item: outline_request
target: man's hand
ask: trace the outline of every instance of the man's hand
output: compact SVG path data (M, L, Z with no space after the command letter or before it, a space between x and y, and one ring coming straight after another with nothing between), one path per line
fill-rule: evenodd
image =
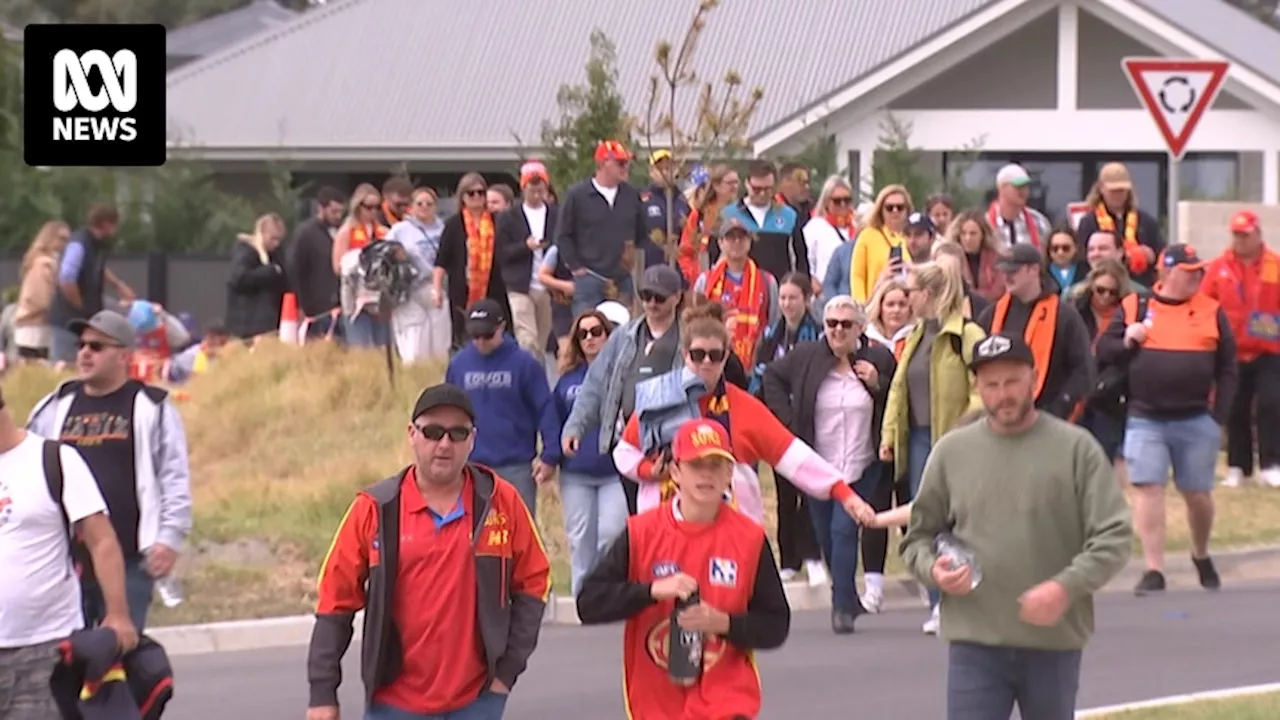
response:
M495 678L491 683L489 687L490 692L501 695L509 695L510 689L502 681Z
M677 574L659 579L653 582L650 587L650 592L652 599L660 601L671 599L687 599L698 587L697 581L692 577L684 573Z
M1058 623L1070 605L1070 599L1064 586L1052 579L1041 583L1028 590L1019 597L1019 617L1023 622L1040 627L1052 627Z
M177 559L177 551L165 545L157 543L148 548L146 554L146 569L151 578L161 578L169 575L172 571Z
M539 459L534 461L533 471L535 482L540 485L548 482L554 478L555 472L555 467L544 463Z
M116 285L116 292L121 302L128 303L133 302L136 298L134 291L125 283L122 281Z
M540 242L534 237L531 235L526 238L526 245L530 251L537 251L540 246Z
M811 279L811 291L814 296L821 296L823 289L822 282L815 277Z
M961 596L969 594L972 590L972 581L970 567L966 565L953 569L950 559L938 557L932 567L931 575L940 590L951 595Z
M653 461L651 472L651 480L659 480L664 478L668 470L667 463L667 459L665 453L659 453Z
M677 615L677 621L680 627L686 630L724 636L729 630L729 618L728 614L704 603L700 603L683 610Z
M308 708L305 718L305 720L340 720L339 708L336 706L329 706L325 707L316 707Z
M577 455L580 443L579 438L567 435L562 438L562 450L565 455L571 457L576 456Z
M118 648L121 654L128 653L137 647L139 640L138 632L127 614L109 614L102 620L102 626L110 629L116 634Z
M571 271L572 277L581 277L587 274L588 270L584 267L578 268Z
M1147 337L1147 327L1141 322L1136 322L1127 326L1124 333L1124 341L1126 346L1133 347L1141 345L1144 343Z
M894 450L892 445L882 445L879 450L879 458L885 462L892 462L894 459Z
M877 387L879 380L878 371L874 365L868 361L864 360L857 360L853 366L853 371L858 378L867 385L873 387Z
M876 513L874 509L858 496L854 495L844 501L843 506L846 512L860 525L866 527L870 527L875 520Z

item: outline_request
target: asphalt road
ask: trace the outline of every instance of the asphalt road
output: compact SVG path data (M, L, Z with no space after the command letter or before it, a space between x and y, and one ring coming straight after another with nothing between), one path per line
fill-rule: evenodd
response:
M1079 709L1186 693L1280 681L1280 623L1275 622L1280 585L1233 586L1215 594L1191 590L1143 600L1119 594L1099 598L1098 630L1085 656ZM789 642L780 650L760 655L765 698L762 718L893 717L927 720L944 716L945 648L942 642L919 633L925 611L913 609L860 618L856 635L832 636L825 612L796 613ZM514 720L601 719L622 717L619 661L621 626L584 628L549 626L542 633L539 647L509 702L506 717ZM303 647L176 658L176 696L166 715L181 720L280 720L303 717L307 698ZM361 708L357 654L353 649L346 658L342 699L346 718L359 718Z

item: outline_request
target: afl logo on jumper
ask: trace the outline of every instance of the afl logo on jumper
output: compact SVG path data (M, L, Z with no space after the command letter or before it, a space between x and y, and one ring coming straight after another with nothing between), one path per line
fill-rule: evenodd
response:
M652 574L655 579L658 579L672 576L680 572L680 568L675 562L669 561L659 561L653 565Z

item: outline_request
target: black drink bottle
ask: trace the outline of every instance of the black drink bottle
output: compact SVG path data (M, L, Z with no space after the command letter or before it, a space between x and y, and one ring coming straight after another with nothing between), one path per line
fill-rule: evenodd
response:
M669 677L674 684L687 687L695 685L701 677L703 660L703 637L701 632L685 630L681 628L678 622L678 614L686 608L699 604L699 595L696 590L685 600L677 599L670 619L670 634L668 648L668 665Z

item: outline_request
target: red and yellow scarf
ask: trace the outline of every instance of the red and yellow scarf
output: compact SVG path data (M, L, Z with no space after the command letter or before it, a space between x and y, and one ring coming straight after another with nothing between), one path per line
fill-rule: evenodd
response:
M467 307L487 296L494 258L495 229L492 216L487 210L481 213L478 221L470 210L462 210L467 242Z
M349 250L361 250L369 245L373 242L385 239L389 229L379 223L375 222L368 226L357 224L351 228L349 244Z
M1139 217L1136 208L1129 208L1125 213L1122 239L1123 246L1130 271L1136 274L1144 272L1149 268L1146 256L1138 240ZM1116 222L1104 203L1100 202L1095 207L1095 217L1099 231L1113 234L1117 232Z
M842 213L836 213L828 211L824 216L828 223L839 232L843 231L844 236L843 239L847 241L855 238L857 234L855 220L856 214L850 211L846 211Z
M1031 244L1038 249L1042 248L1039 228L1029 208L1022 209L1023 219L1030 237ZM989 207L987 217L988 223L993 230L998 230L1000 226L1000 218L997 209L997 204L993 202Z
M706 297L712 301L722 304L727 310L736 311L736 322L732 339L734 352L746 368L753 368L755 349L759 338L767 322L767 278L752 259L748 259L740 283L728 279L728 265L726 259L721 259L709 272L706 284Z

